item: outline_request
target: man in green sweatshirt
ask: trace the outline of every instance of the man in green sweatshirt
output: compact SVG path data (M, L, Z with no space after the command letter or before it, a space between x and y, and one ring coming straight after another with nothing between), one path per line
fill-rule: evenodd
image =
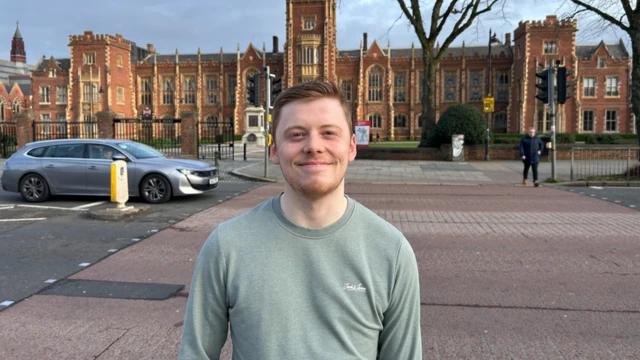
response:
M234 360L341 359L422 360L419 280L416 259L411 246L399 230L351 198L344 194L344 179L348 164L356 157L356 139L351 130L349 111L340 88L331 82L311 81L290 87L277 98L273 113L273 143L271 149L271 161L280 166L285 180L283 192L248 211L219 225L206 240L197 261L189 294L179 355L179 359L218 359L230 328Z

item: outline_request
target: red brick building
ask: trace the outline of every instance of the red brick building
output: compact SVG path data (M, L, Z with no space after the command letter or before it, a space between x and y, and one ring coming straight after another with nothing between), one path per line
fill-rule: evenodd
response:
M27 64L25 44L18 26L17 26L11 42L10 60L6 60L0 59L0 122L11 122L17 114L29 109L31 105L30 99L31 95L31 83L30 74L35 67ZM0 128L0 131L4 130Z
M208 54L158 54L151 43L142 48L118 35L97 35L90 31L69 37L70 58L61 59L41 59L32 75L33 110L43 121L90 121L98 111L110 110L122 117L139 117L144 108L150 108L156 118L175 118L183 111L194 112L198 119L233 121L236 134L259 133L263 123L263 110L246 104L244 78L268 66L277 77L283 77L283 88L308 79L323 78L339 82L354 110L353 120L372 120L372 133L378 132L383 139L417 139L420 133L422 59L418 48L398 49L368 41L365 32L359 50L339 50L336 41L336 0L285 0L286 36L282 50L274 36L272 49L258 49L251 43L245 49ZM488 91L497 99L491 125L495 132L524 133L527 127L534 126L542 132L550 131L548 109L535 99L538 64L560 63L575 72L575 96L558 108L557 126L559 132L581 133L586 132L632 133L635 128L629 102L631 59L623 43L590 45L576 45L577 22L559 21L555 16L548 16L544 21L522 21L512 35L508 33L500 44L493 44L491 50L491 74L488 76L489 45L452 47L441 61L437 72L436 95L438 116L452 103L469 102L482 109L482 98Z

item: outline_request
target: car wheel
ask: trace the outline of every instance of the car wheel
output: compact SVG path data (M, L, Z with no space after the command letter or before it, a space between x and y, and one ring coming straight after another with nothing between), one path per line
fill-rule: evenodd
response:
M171 186L168 180L164 176L156 174L152 174L145 177L142 181L140 185L140 193L142 197L146 202L155 204L167 202L171 196Z
M41 202L46 201L50 197L50 193L48 185L46 181L43 177L35 173L31 173L26 175L20 180L19 187L20 193L23 198L28 202Z

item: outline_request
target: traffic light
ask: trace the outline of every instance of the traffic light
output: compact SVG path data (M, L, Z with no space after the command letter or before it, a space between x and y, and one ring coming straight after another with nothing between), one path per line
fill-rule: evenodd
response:
M252 75L248 75L246 79L246 83L247 99L248 102L256 106L258 106L258 99L257 94L258 84L259 74L256 74Z
M282 86L281 81L282 83L282 78L272 78L271 81L271 92L270 96L271 102L270 106L273 106L277 97L282 91Z
M537 78L542 80L535 85L539 90L536 96L536 98L542 101L546 105L550 104L554 99L553 69L549 67L538 73L535 74Z
M559 104L564 104L568 98L574 97L574 93L570 92L566 92L568 88L575 85L575 81L568 81L567 78L575 73L573 70L569 70L565 67L559 67L557 77L558 101Z

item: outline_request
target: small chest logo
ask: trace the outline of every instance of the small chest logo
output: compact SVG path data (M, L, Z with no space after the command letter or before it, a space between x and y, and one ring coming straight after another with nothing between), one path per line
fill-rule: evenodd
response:
M357 284L345 283L343 286L343 290L347 291L358 292L366 292L367 290L367 288L362 286L362 284Z

